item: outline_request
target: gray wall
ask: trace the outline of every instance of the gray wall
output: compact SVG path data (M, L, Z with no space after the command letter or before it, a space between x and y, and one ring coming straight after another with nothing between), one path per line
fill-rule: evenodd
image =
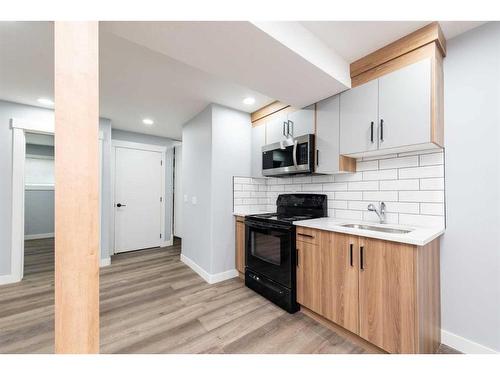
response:
M206 271L211 273L211 168L212 108L209 106L183 126L182 163L182 175L183 195L187 197L188 202L184 201L182 218L183 222L182 227L183 233L182 254L190 259ZM191 203L194 196L197 200L197 204Z
M172 234L172 228L173 222L172 222L173 198L172 191L173 193L173 147L180 144L179 141L168 138L149 135L115 129L113 129L111 134L112 140L117 140L162 146L166 146L167 150L165 164L165 189L166 193L165 202L165 214L164 218L165 228L165 239L169 239ZM110 210L114 210L112 206Z
M500 352L500 151L500 22L487 24L448 41L448 52L445 60L445 118L447 229L442 241L441 270L442 292L442 329Z
M183 205L183 219L182 230L183 234L182 253L208 273L215 274L235 269L234 248L234 223L232 201L233 175L249 175L251 162L250 142L251 138L251 124L249 114L214 104L207 108L183 127L182 160L182 183L183 195L187 196L187 201ZM196 197L197 203L193 205L192 198Z
M25 190L25 235L48 234L54 233L54 190Z
M211 188L212 196L212 242L213 250L211 270L213 274L235 269L235 253L234 249L235 239L233 208L233 176L249 176L251 172L251 123L250 114L213 104L212 125L212 184Z

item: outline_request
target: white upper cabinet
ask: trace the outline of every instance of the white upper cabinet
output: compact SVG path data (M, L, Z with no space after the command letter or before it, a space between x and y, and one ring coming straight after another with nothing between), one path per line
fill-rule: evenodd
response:
M340 94L321 101L316 104L316 173L335 173L339 172L339 143L340 109Z
M302 109L292 112L288 114L288 118L290 129L289 128L290 133L293 137L297 137L308 134L314 134L314 105L312 105Z
M379 125L380 129L379 140L379 149L386 149L429 142L430 138L431 124L431 59L425 59L379 78Z
M262 177L262 148L266 143L266 124L256 126L252 127L251 152L251 177Z
M270 120L266 121L266 144L270 144L282 141L285 137L286 133L286 125L283 124L287 121L287 114L275 114Z
M340 94L340 154L352 154L374 150L378 149L377 136L378 106L378 80L373 80L350 90L344 92Z

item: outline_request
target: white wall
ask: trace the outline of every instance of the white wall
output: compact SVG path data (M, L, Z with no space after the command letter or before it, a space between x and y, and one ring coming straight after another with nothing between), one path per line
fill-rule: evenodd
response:
M441 271L442 293L442 327L445 332L443 340L460 350L479 351L485 349L474 345L476 343L500 352L500 150L500 23L492 22L450 40L447 47L448 52L444 62L445 90L446 199L447 203L447 230L442 240Z

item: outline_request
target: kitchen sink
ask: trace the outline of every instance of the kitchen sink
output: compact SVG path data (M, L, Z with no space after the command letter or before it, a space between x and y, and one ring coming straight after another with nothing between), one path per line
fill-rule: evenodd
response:
M398 228L383 227L367 225L359 224L343 224L339 226L358 229L375 231L389 233L400 234L404 234L409 233L413 230L397 229Z

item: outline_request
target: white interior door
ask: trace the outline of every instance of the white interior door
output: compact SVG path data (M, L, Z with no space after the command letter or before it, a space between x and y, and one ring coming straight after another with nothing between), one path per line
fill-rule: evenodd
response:
M115 147L115 253L159 246L161 241L162 225L162 152L157 152L131 148Z

